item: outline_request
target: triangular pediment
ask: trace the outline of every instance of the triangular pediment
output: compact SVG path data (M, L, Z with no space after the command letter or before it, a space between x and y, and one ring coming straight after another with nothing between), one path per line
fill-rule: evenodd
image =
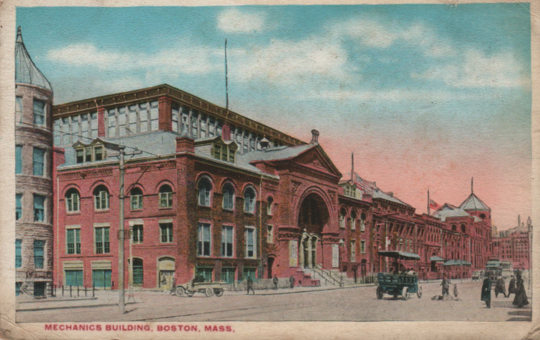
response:
M296 157L292 158L291 161L301 166L312 169L317 171L326 173L341 178L342 175L324 151L318 144L317 146L309 149L304 152Z

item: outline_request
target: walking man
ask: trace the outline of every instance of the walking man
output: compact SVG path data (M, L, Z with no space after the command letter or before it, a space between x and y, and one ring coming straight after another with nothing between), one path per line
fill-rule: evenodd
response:
M448 297L449 295L450 281L446 278L446 274L443 274L443 279L441 283L442 289L442 295L443 301L447 295Z
M499 293L503 294L506 298L507 297L505 285L505 282L502 276L500 276L496 282L495 293L497 299Z
M277 277L277 275L275 275L273 279L273 282L274 290L277 290L278 289L278 285L279 281Z
M247 281L247 294L249 294L250 290L255 294L253 287L253 282L250 276L248 276Z
M487 275L483 282L481 296L481 300L485 302L487 308L491 308L491 279Z
M294 288L295 280L295 278L291 275L290 279L289 277L290 288Z

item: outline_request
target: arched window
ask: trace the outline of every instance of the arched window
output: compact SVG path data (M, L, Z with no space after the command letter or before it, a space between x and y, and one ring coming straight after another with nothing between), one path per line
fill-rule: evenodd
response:
M229 183L226 183L223 188L223 209L232 210L234 209L235 194L233 185Z
M486 215L484 214L480 214L480 216L478 216L482 219L485 219L486 217Z
M450 227L452 227L452 231L457 231L457 227L455 224Z
M356 230L356 211L353 210L351 213L350 222L350 226L351 230Z
M461 231L462 233L466 233L466 228L465 224L461 224Z
M109 193L107 188L103 185L99 185L99 186L95 188L93 193L94 197L94 205L96 210L105 210L109 209Z
M78 191L73 188L68 190L65 196L66 204L66 208L68 212L76 212L80 211L80 195Z
M141 189L136 187L131 190L130 195L130 204L131 210L139 210L143 209L143 194Z
M267 200L267 215L272 215L273 211L273 207L274 201L273 197L269 196Z
M343 207L340 211L339 221L340 227L340 228L344 229L345 227L346 211Z
M172 198L172 190L170 186L166 184L160 187L159 192L159 208L171 208L173 199Z
M255 211L256 194L255 190L251 187L247 187L244 191L244 211L248 213L254 213Z
M207 177L204 177L200 179L198 186L198 204L201 206L210 206L210 200L212 187L212 183L210 181Z
M366 219L366 214L363 212L362 211L360 223L360 228L363 233L365 231Z

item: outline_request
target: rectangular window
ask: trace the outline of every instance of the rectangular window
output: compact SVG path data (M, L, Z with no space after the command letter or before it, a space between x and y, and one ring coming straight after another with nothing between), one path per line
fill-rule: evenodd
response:
M132 231L133 243L138 244L143 243L143 225L134 225Z
M143 103L139 105L140 111L140 132L147 132L148 130L148 104L144 103Z
M17 145L16 148L16 166L15 173L17 174L21 174L22 172L23 163L22 158L22 145Z
M92 160L92 154L93 152L92 147L86 147L85 150L85 162L91 162Z
M67 286L83 286L83 270L65 270L66 287Z
M41 269L44 268L44 253L45 241L43 240L34 240L34 264L35 268Z
M204 282L212 282L213 278L213 268L211 267L197 267L196 270L196 276L199 276L203 278L204 280Z
M81 148L76 150L76 162L79 163L83 163L85 159L84 157L85 151L85 149Z
M80 140L79 125L79 117L77 116L73 116L71 117L72 135L73 141L74 143Z
M17 96L16 99L16 121L17 123L21 123L22 122L23 108L22 98L21 96Z
M216 159L220 159L221 157L221 145L214 145L214 156Z
M45 125L45 108L46 102L42 100L34 99L33 104L34 124L35 125Z
M139 210L143 209L143 195L141 194L131 194L130 196L130 200L131 210Z
M118 120L119 132L119 136L125 136L126 134L127 119L126 108L124 107L122 107L118 109Z
M110 253L110 243L109 236L110 228L108 227L96 227L95 230L95 250L96 254L103 254Z
M61 141L62 134L61 127L61 119L56 119L55 121L54 119L53 133L54 137L53 144L56 145L60 145Z
M89 124L89 116L88 114L85 114L81 115L81 136L83 137L83 141L88 139L89 135L89 129L90 131Z
M158 101L154 101L150 103L150 119L151 131L157 131L159 128L159 118Z
M16 244L16 253L15 264L16 268L20 268L22 265L22 240L20 239L16 239L15 246Z
M16 220L19 220L22 216L22 194L16 194Z
M116 135L116 110L114 109L112 109L108 111L108 137L115 137Z
M222 226L222 231L221 252L221 256L226 257L232 257L233 255L233 227L231 226Z
M173 227L172 223L160 223L160 234L161 242L164 243L172 243L173 241Z
M43 176L44 174L45 150L43 149L38 148L34 147L33 150L33 175L38 176Z
M62 128L63 133L63 137L62 144L65 145L70 144L71 142L70 128L71 126L69 121L69 117L65 117L67 118L62 118L63 126L63 130Z
M81 254L80 230L80 229L76 228L77 229L67 229L67 236L66 234L67 242L67 254Z
M350 261L352 262L356 262L356 240L351 240L350 243Z
M351 230L356 230L356 219L354 218L350 218L350 226Z
M108 269L109 270L93 270L92 273L92 282L94 287L99 288L111 288L111 278L112 270Z
M94 153L95 161L98 161L103 160L104 156L103 153L103 147L99 146L95 146L97 147L94 147Z
M22 282L16 282L16 296L19 296L21 293Z
M90 123L91 133L91 138L94 139L98 137L98 124L97 113L93 112L95 113L91 113Z
M198 229L198 256L210 256L211 254L211 229L210 224L200 223L199 222Z
M172 206L172 192L167 191L165 192L160 192L159 195L159 207L162 208L171 208Z
M128 108L129 129L128 132L130 134L135 134L137 133L138 117L137 106L135 105L130 105Z
M33 199L34 197L34 221L36 221L40 222L45 220L45 214L44 216L45 210L44 211L45 201L45 196L39 195L34 194Z
M255 258L256 256L256 233L254 228L247 228L245 231L245 236L246 254L246 258Z

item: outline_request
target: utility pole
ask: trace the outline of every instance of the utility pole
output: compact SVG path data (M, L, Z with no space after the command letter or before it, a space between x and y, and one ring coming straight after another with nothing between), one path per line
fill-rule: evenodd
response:
M124 275L124 256L125 248L124 239L125 239L124 230L124 166L125 146L121 145L118 145L120 161L119 162L119 228L118 237L119 245L118 264L118 268L119 300L119 310L121 314L125 314L125 298Z

